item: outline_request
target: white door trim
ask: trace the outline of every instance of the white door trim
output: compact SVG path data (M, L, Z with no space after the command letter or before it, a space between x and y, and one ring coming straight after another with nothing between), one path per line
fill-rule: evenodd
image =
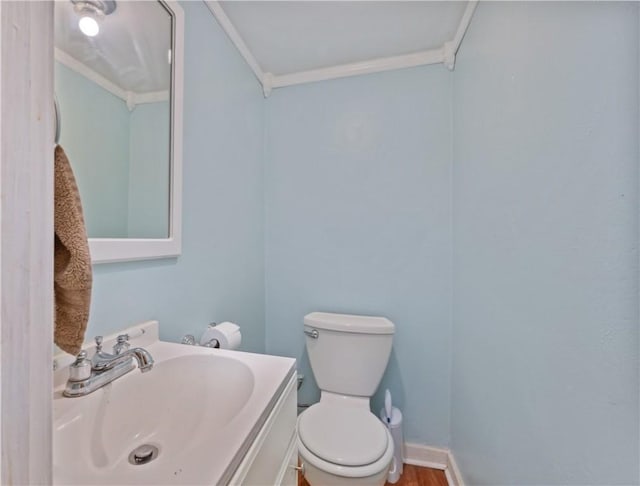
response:
M53 14L53 2L0 2L0 236L0 424L1 448L0 484L52 484L52 360L53 338Z

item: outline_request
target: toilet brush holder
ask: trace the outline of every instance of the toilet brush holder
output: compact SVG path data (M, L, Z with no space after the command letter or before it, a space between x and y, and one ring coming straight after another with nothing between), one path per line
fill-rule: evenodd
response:
M394 456L388 476L388 482L392 483L396 483L399 479L403 471L404 450L404 446L402 426L402 412L396 407L392 407L390 416L388 418L384 408L380 411L380 418L389 430L394 443Z

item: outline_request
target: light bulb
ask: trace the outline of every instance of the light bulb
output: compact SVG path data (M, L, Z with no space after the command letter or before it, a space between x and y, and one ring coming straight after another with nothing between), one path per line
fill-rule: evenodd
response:
M92 17L84 15L86 16L81 17L78 23L80 30L87 36L92 37L96 36L99 32L99 25L97 21Z

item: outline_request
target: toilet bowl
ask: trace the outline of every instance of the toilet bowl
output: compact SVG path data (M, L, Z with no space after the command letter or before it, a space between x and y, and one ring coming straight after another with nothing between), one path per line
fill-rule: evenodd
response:
M305 470L304 475L310 485L383 485L386 481L394 450L393 441L388 430L377 417L367 410L359 408L337 407L321 403L311 407L298 417L298 451Z
M313 374L321 390L320 402L310 407L297 418L297 444L305 478L311 486L344 485L358 485L381 486L385 484L393 458L394 447L392 438L387 428L370 410L370 398L378 387L390 355L394 325L387 318L323 313L315 312L304 317L307 348Z

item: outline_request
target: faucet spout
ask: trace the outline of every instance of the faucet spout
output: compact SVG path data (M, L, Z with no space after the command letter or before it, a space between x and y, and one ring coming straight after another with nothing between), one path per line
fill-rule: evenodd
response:
M130 354L137 361L138 367L142 373L144 373L152 369L154 364L154 360L148 351L143 348L138 347L136 348L130 349L123 354Z
M119 354L95 353L93 360L93 370L98 371L103 371L108 370L121 363L131 360L131 357L135 359L141 372L147 372L153 367L154 361L152 357L148 351L142 348L136 347L138 348L131 348Z

